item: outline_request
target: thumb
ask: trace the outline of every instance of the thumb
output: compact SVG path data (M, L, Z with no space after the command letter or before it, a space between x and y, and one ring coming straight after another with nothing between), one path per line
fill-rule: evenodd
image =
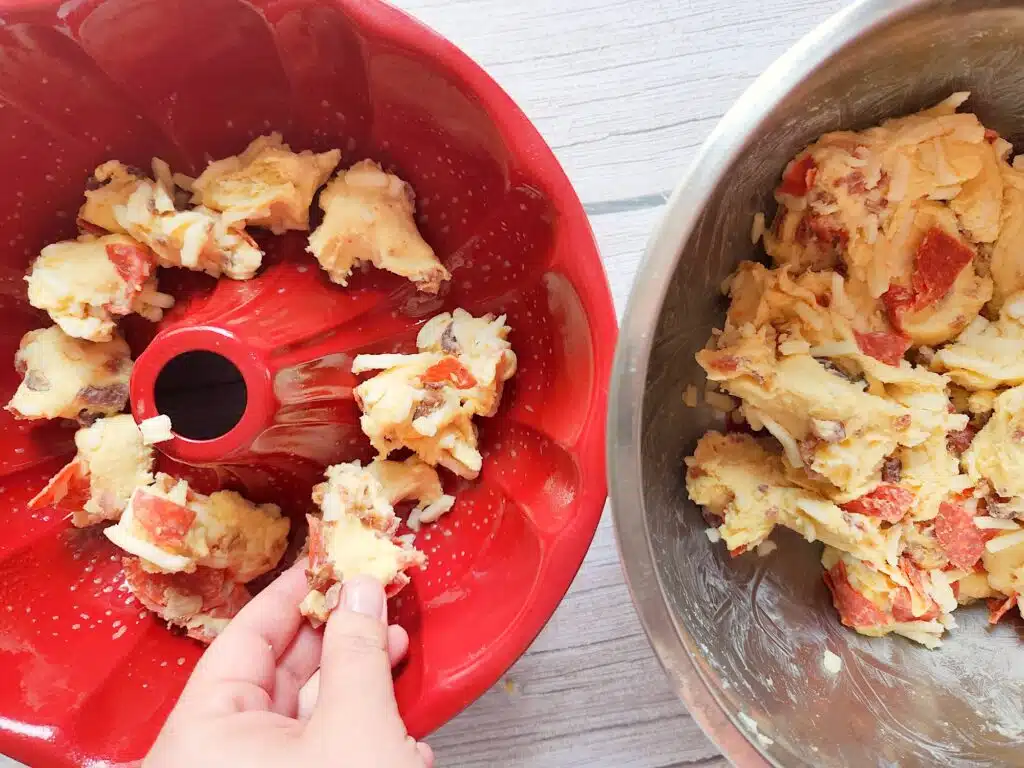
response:
M374 579L362 575L345 582L339 607L331 614L325 630L321 662L320 688L315 709L310 720L310 726L323 732L330 733L350 750L354 742L380 746L384 743L400 744L406 740L406 729L400 717L394 693L391 669L387 647L386 598L382 585Z

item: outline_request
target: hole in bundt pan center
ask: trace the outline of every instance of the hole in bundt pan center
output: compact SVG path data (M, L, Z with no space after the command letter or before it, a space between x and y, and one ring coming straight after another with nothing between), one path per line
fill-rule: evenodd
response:
M170 418L173 430L179 436L194 440L211 440L225 435L237 425L245 412L247 401L247 387L239 370L230 360L214 352L200 350L183 353L169 360L157 377L154 389L155 406L158 412Z

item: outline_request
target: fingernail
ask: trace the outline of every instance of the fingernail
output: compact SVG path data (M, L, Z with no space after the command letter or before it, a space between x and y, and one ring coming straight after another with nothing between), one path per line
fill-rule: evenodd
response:
M343 587L342 598L342 603L345 608L355 613L377 618L381 616L385 606L385 597L383 587L376 580L369 577L360 576L347 581Z

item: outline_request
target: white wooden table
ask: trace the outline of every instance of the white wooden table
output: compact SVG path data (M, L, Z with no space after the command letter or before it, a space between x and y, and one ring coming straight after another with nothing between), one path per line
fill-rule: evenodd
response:
M392 0L446 36L486 68L530 116L562 162L586 206L599 241L618 312L622 311L648 235L661 215L665 199L720 116L758 74L800 36L843 4L838 0L436 0ZM609 768L656 768L727 765L670 690L638 622L622 576L607 508L592 548L566 599L537 641L500 684L430 739L442 766L456 768L605 766Z
M665 200L717 120L760 72L805 32L845 4L839 0L458 0L391 0L452 40L485 68L524 109L559 157L586 207L599 242L618 312L622 313L646 240L662 214ZM593 546L565 601L534 645L499 685L430 739L443 767L523 766L527 768L717 766L727 764L672 693L638 623L620 568L607 507Z

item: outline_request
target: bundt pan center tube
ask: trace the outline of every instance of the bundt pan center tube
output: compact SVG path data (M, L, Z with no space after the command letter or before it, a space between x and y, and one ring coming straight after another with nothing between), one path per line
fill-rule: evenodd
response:
M272 425L278 406L273 390L273 374L266 357L230 331L208 325L178 328L160 333L136 361L131 380L131 408L138 422L163 414L171 418L174 437L160 446L164 453L184 463L193 464L241 458L264 431Z

